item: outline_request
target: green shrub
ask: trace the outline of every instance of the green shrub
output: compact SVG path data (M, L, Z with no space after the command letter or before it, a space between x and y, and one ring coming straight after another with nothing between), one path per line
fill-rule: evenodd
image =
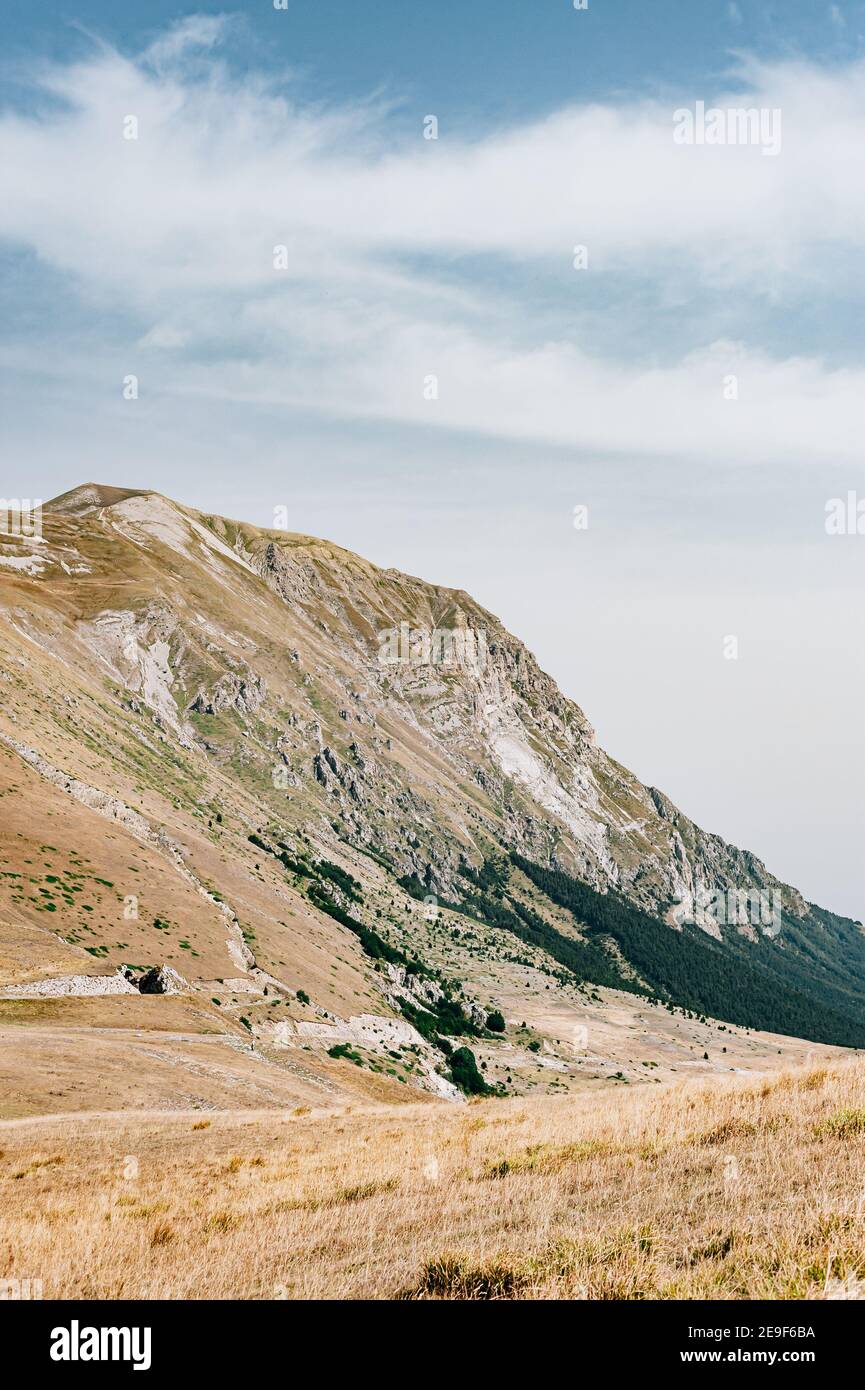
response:
M472 1051L466 1047L461 1047L452 1053L450 1060L451 1075L454 1082L465 1094L487 1095L492 1093L493 1089L486 1082L478 1069L476 1059Z
M335 1045L328 1050L328 1056L335 1059L345 1059L350 1061L359 1066L363 1066L363 1058L346 1043L340 1043Z

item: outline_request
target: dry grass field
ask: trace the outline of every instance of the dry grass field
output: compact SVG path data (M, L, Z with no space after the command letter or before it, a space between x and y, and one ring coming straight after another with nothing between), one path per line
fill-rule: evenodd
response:
M856 1059L749 1079L719 1078L555 1097L351 1109L113 1115L8 1121L0 1127L0 1278L42 1279L45 1298L303 1298L799 1299L860 1297L865 1289L865 1062Z

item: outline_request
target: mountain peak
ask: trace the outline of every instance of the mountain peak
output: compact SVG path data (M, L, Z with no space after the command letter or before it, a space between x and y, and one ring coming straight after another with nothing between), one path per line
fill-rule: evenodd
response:
M125 488L89 482L80 485L52 499L44 504L43 510L51 512L82 515L104 507L109 507L134 497L154 495L152 489L141 489Z

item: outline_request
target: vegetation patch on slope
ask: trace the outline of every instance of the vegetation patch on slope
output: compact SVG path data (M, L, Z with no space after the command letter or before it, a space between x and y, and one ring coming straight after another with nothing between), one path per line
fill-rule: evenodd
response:
M611 937L654 995L688 1009L742 1026L843 1046L865 1047L865 1023L852 1011L848 1014L838 1007L839 995L819 978L806 975L775 943L762 939L754 944L733 937L721 942L689 924L679 932L612 892L602 894L557 869L546 868L514 853L511 861L554 903L567 909L587 935Z

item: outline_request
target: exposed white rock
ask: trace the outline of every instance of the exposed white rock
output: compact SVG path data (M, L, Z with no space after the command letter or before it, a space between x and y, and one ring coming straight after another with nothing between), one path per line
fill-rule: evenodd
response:
M138 990L119 972L115 974L95 975L75 975L59 976L19 985L8 985L0 987L0 997L11 998L89 997L98 996L137 994Z
M494 716L488 720L489 744L494 757L502 771L524 787L536 802L562 822L578 840L589 848L612 879L617 878L617 867L609 851L607 827L600 818L597 789L588 770L574 768L575 790L567 790L531 746L525 736L517 730L497 727Z
M149 614L142 618L127 610L106 610L91 621L81 621L78 625L79 636L119 683L140 697L145 705L188 746L191 741L190 733L181 718L171 691L174 682L167 636L173 624L159 613Z
M36 575L42 572L50 563L48 559L37 554L32 555L12 556L0 555L0 564L10 568L15 569L30 575Z
M143 536L153 537L190 559L203 561L219 578L223 578L216 561L218 557L229 560L252 574L256 573L245 558L230 548L198 521L158 494L146 494L129 498L111 507L112 525L140 545Z
M351 1016L347 1021L338 1019L331 1022L281 1022L275 1026L274 1038L277 1043L286 1046L296 1045L304 1040L329 1047L341 1042L383 1052L390 1048L412 1046L417 1048L416 1059L421 1071L419 1078L424 1089L442 1098L461 1103L465 1098L455 1085L435 1070L436 1055L418 1032L405 1020L370 1014Z

